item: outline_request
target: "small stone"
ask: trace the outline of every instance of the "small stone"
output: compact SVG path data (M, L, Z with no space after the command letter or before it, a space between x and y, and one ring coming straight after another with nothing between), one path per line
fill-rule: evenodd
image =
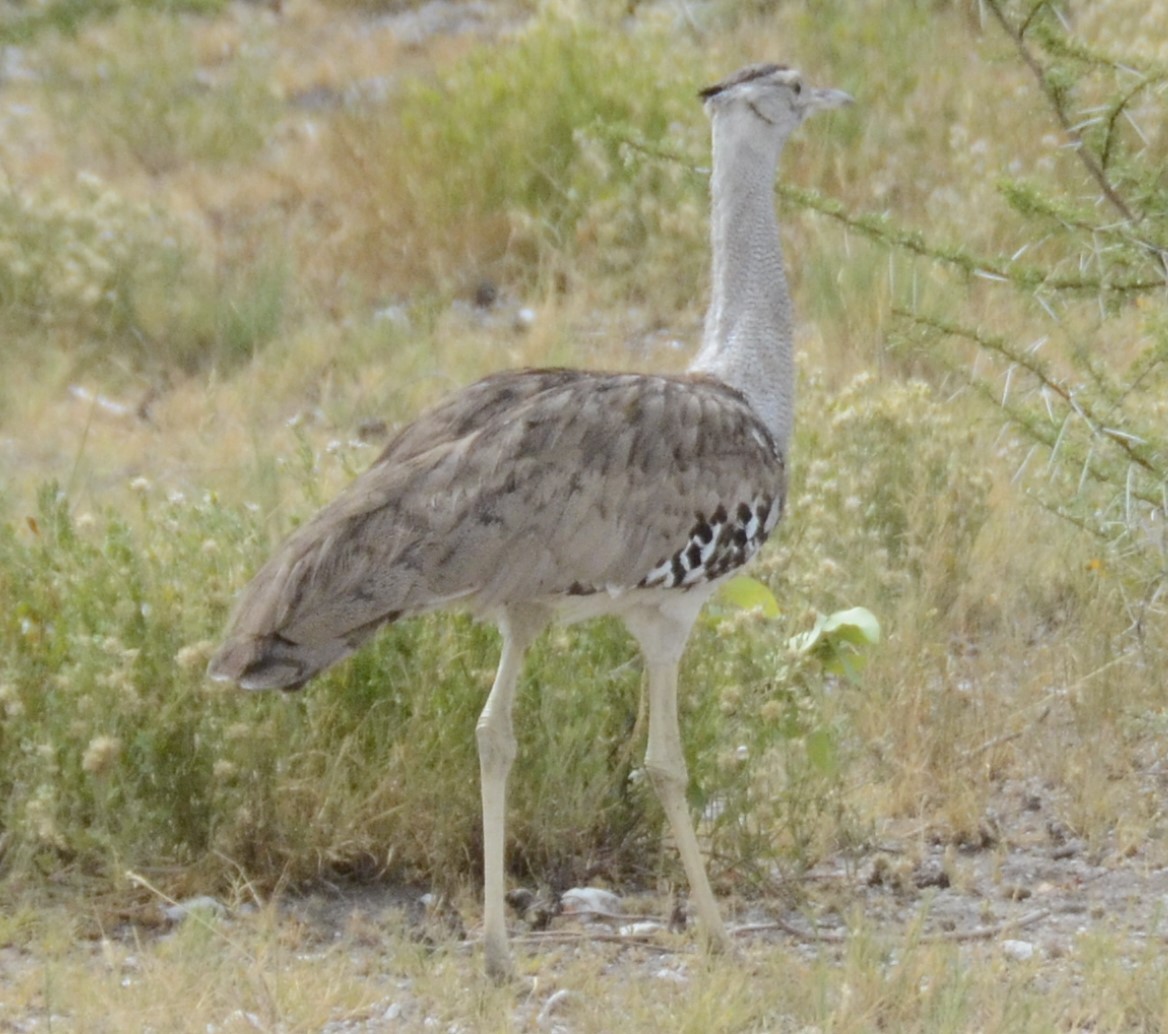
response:
M679 985L683 985L687 983L687 977L682 973L667 967L662 967L653 973L654 978L663 981Z
M1026 900L1032 896L1032 890L1027 886L1019 884L1007 884L1002 887L1001 892L1002 896L1007 900L1018 901Z
M1067 860L1075 857L1080 854L1084 846L1084 842L1076 838L1073 838L1057 844L1051 851L1051 859L1057 861Z
M384 322L402 330L408 330L411 326L411 321L408 311L404 305L398 304L389 304L373 312L373 321L378 322Z
M568 914L583 915L595 914L606 915L620 914L622 910L621 900L616 894L599 888L584 887L570 889L562 895L561 902L564 913Z
M163 908L163 915L169 921L175 923L183 921L193 913L200 912L216 917L224 917L229 910L223 904L213 897L202 895L172 904Z
M1034 956L1036 949L1033 943L1025 941L1008 939L1002 942L1001 947L1004 954L1009 958L1015 961L1027 961Z
M476 285L473 302L476 307L482 309L488 309L495 305L499 298L500 293L496 284L488 279L483 279Z
M647 920L621 926L618 931L622 936L633 937L644 937L658 932L665 929L664 924L656 921Z
M933 888L944 889L950 887L950 878L941 860L932 858L922 860L914 869L912 876L913 883L918 889Z
M548 887L541 888L538 893L528 888L520 887L508 891L505 895L505 900L532 930L543 930L548 928L551 922L562 910L561 902Z
M537 899L536 893L527 887L519 887L506 891L504 901L521 914L534 906Z

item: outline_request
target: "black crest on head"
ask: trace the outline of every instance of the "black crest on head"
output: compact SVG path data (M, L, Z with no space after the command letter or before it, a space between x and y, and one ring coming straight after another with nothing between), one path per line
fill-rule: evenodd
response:
M787 70L788 66L771 63L760 63L746 66L720 82L702 90L698 94L699 98L705 101L730 88L752 80L765 77L779 71Z

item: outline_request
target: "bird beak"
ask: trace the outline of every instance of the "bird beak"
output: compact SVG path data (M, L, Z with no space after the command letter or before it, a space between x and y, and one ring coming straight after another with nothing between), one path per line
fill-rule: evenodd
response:
M854 98L849 94L841 90L822 88L810 88L804 90L800 98L806 116L822 110L828 110L846 106L854 103Z

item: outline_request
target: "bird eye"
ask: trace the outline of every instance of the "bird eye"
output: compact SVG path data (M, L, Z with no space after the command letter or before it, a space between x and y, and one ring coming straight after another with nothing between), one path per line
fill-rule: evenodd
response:
M793 88L796 95L801 94L803 87L802 81L796 81Z

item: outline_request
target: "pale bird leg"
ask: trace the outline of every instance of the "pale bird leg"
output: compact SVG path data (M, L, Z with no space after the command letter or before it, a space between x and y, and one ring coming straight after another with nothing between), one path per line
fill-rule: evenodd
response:
M639 642L646 661L649 703L649 727L645 766L652 785L670 824L690 887L691 894L712 950L730 950L731 944L709 883L686 798L688 778L680 734L677 701L678 671L680 658L696 613L696 607L693 616L679 620L658 611L641 610L625 615L626 624Z
M483 816L484 876L484 947L486 971L493 980L502 981L511 974L511 962L506 928L504 854L505 838L506 782L517 748L512 719L514 697L526 650L548 623L549 613L541 607L516 605L505 609L497 622L503 637L502 654L494 683L476 726L476 734L480 763Z

